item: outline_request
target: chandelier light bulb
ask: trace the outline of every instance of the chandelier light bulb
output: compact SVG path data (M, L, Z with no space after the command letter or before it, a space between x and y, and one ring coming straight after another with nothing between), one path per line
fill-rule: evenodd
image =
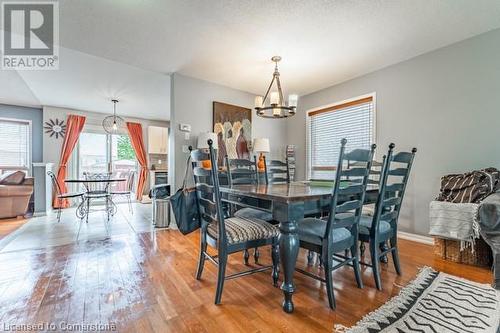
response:
M270 104L273 105L279 105L279 93L277 92L271 92L270 99Z
M256 96L255 99L255 108L261 108L263 105L263 97L261 96Z
M294 94L290 94L292 95L289 95L288 104L289 107L297 107L298 103L298 95Z

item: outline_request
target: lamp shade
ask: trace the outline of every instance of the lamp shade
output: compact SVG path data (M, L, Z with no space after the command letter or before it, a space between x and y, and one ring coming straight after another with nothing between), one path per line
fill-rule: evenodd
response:
M209 147L207 142L209 139L213 141L213 147L214 149L218 149L218 138L216 133L210 132L201 132L198 137L197 146L198 149L208 149Z
M269 139L267 138L255 138L253 142L253 151L256 152L264 153L268 153L270 152L270 148Z

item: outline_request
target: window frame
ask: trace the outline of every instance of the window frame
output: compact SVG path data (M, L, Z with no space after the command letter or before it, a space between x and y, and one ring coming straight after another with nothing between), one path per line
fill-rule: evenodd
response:
M305 112L306 124L306 179L311 180L312 173L311 158L311 135L310 130L311 114L324 109L335 107L337 106L354 102L364 99L368 98L372 98L373 119L372 140L373 144L377 142L377 105L376 92L372 92L367 94L361 95L351 98L331 103L317 107L309 109ZM335 171L336 167L323 167L327 170ZM335 112L335 110L325 111L328 112Z
M113 136L124 135L129 135L127 131L121 131L115 134L111 134L106 132L102 127L95 125L85 125L84 130L83 128L82 133L101 134L106 136L106 156L107 172L114 172L113 167L112 144L113 146ZM71 155L69 166L74 177L79 177L80 167L80 139L76 145ZM141 171L140 170L140 166L138 161L136 157L135 162L135 167L137 172Z
M0 165L0 170L17 170L26 171L28 175L31 175L32 165L32 146L33 142L32 141L33 137L32 130L32 120L26 119L10 118L4 117L0 117L0 121L17 123L26 124L28 125L28 149L27 153L28 157L27 162L27 167L16 166Z

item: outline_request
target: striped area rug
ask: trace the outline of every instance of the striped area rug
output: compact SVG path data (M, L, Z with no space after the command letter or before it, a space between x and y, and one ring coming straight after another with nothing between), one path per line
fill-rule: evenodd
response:
M370 332L394 332L477 333L481 332L500 333L500 292L487 285L481 284L433 270L432 268L424 267L414 280L401 290L399 295L393 298L377 310L367 315L353 327L348 329L338 327L336 331L353 333Z

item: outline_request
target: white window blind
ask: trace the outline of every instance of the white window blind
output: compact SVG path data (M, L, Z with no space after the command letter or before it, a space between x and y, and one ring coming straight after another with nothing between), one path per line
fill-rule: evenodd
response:
M0 119L0 167L18 168L17 167L25 169L29 168L30 160L30 123L21 121Z
M347 138L346 152L356 148L362 148L369 149L374 139L374 115L373 96L364 98L341 104L314 111L308 112L308 144L307 151L309 179L334 179L336 166L338 162L340 147L340 142L342 138Z

